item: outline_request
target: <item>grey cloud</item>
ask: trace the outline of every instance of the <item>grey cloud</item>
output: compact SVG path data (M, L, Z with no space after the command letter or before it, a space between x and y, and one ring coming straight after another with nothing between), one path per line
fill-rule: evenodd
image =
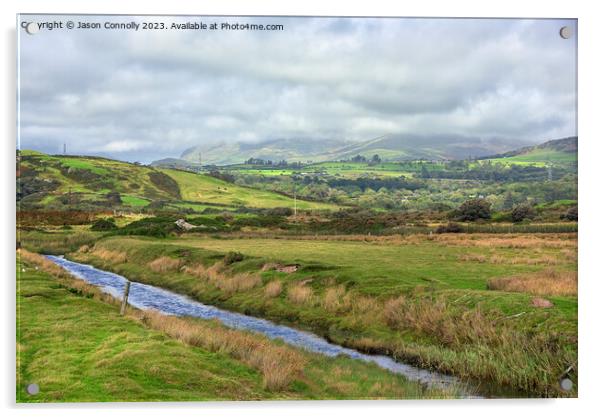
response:
M563 25L576 25L575 21L479 19L213 18L202 19L285 24L284 32L108 31L53 31L31 36L21 34L21 147L57 153L65 141L73 152L93 153L124 159L145 161L167 156L177 156L184 148L208 142L254 141L278 138L333 138L359 140L392 133L447 134L534 140L574 135L576 94L575 39L562 40L557 31ZM132 21L128 16L111 20ZM199 19L177 18L182 21Z

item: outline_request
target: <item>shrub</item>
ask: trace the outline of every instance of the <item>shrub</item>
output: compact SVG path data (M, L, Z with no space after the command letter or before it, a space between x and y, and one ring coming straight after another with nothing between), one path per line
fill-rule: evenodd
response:
M244 255L242 253L238 252L231 251L226 254L223 261L224 265L230 265L234 263L242 261L244 259Z
M535 212L532 206L528 204L521 204L514 207L511 212L511 218L514 223L518 223L526 219L533 219L535 216Z
M578 221L578 206L574 206L570 208L560 217L563 219L571 221Z
M442 225L438 226L435 232L439 234L446 233L459 233L463 232L463 229L459 224L451 222L446 225Z
M179 232L179 228L175 225L176 218L170 217L155 216L157 217L145 218L133 222L119 229L116 233L122 235L139 235L157 237L166 237L173 233Z
M482 198L477 198L475 199L467 200L458 208L457 213L457 219L463 221L473 221L481 219L487 219L491 218L491 203L486 200Z
M113 220L109 219L100 219L98 220L92 224L91 229L93 231L106 231L118 229Z

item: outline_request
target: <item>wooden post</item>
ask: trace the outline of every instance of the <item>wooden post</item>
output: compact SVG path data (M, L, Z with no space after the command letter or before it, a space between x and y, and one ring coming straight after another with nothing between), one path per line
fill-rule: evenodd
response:
M123 296L120 313L122 315L126 314L125 313L126 307L127 305L130 287L130 281L127 281L126 284L124 291Z

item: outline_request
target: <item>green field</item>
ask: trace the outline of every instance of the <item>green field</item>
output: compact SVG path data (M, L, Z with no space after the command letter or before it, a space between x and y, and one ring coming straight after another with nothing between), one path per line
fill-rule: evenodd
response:
M95 290L89 290L77 280L42 272L43 264L18 260L17 369L17 402L181 401L287 399L406 398L451 398L455 393L436 390L424 390L420 385L367 364L345 358L330 359L291 348L256 335L224 329L216 323L199 320L170 318L172 322L184 324L183 330L213 332L217 344L222 336L240 343L260 344L264 351L278 353L302 362L302 367L290 382L276 388L265 384L265 377L276 374L278 365L268 374L264 373L265 365L259 365L253 357L242 354L244 345L209 349L193 345L162 331L154 330L141 312L133 310L125 317L118 315L118 304L109 302ZM41 392L34 396L27 393L26 388L29 383L38 383Z
M499 162L505 164L525 164L544 165L548 163L573 164L577 162L577 153L566 152L558 151L558 150L543 148L545 149L535 149L526 153L514 156L502 158L490 159L491 162Z
M133 208L142 208L157 200L171 203L176 207L187 207L196 210L199 204L218 205L229 207L240 207L263 208L286 207L293 208L295 204L293 198L269 191L256 190L236 185L210 176L169 169L160 169L101 158L64 156L53 156L27 151L22 151L20 182L27 185L30 178L49 184L57 184L54 188L38 195L39 203L51 207L51 203L58 204L57 200L68 195L77 201L71 205L86 203L94 205L105 199L110 191L119 193L123 206ZM297 198L297 207L301 210L321 209L332 210L338 208L334 204L306 201ZM158 176L158 180L153 181L152 175ZM116 207L114 201L110 207Z
M256 207L263 208L285 207L294 208L294 202L292 198L271 192L253 189L240 186L207 176L200 176L196 174L183 171L165 170L160 170L175 179L179 186L184 200L195 202L204 202L234 206ZM337 207L333 204L319 203L300 200L296 200L298 209L333 209Z
M535 236L526 239L523 235L488 236L466 235L442 240L416 236L407 240L383 239L348 241L338 239L328 240L187 237L175 240L160 241L141 238L109 238L97 242L94 251L69 255L75 259L114 271L135 280L164 287L225 308L288 323L317 332L338 343L369 351L388 352L422 366L431 367L465 377L489 380L537 395L560 395L553 375L576 358L577 300L575 295L548 295L554 307L544 310L533 305L533 295L523 292L507 292L488 289L490 279L513 276L528 276L554 270L559 273L575 271L576 263L574 235ZM219 261L229 251L238 251L245 255L244 260L222 270L225 277L208 281L185 271L185 267L205 269ZM259 273L263 284L240 291L228 289L217 281ZM150 263L163 256L178 259L178 271L157 272L149 268ZM400 295L403 299L405 321L392 323L390 307ZM298 272L288 274L264 268L271 264L298 264ZM272 281L279 281L283 289L276 298L266 298L266 286ZM124 254L126 261L114 261L112 253ZM489 332L487 336L474 336L476 330ZM449 331L455 335L453 341L446 340ZM521 320L505 319L519 315ZM516 374L517 365L523 370Z

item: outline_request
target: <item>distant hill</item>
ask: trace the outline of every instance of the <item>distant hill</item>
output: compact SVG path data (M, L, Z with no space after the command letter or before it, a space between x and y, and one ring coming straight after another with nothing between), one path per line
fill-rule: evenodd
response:
M261 208L288 207L292 208L295 204L293 198L277 193L240 186L215 177L179 170L158 168L97 157L82 156L47 155L42 153L24 150L20 152L17 176L17 200L19 209L28 210L36 209L53 210L75 209L84 210L109 210L117 208L142 208L152 204L157 208L188 208L200 212L209 206L220 208L252 207ZM297 199L296 206L301 209L332 209L337 207L333 204L305 201Z
M341 140L278 139L255 143L222 143L186 149L179 158L168 158L167 160L155 161L152 165L169 166L174 163L182 164L182 162L222 165L241 163L250 158L256 158L275 161L286 160L290 162L313 162L334 161L351 158L359 154L368 158L375 154L379 155L383 161L397 161L423 159L465 159L469 157L479 157L504 152L526 145L526 141L514 140L485 139L453 135L422 135L397 134L383 136L365 141L357 142Z
M551 140L538 145L524 147L514 150L481 158L479 159L502 159L514 162L555 162L560 163L573 162L577 161L578 137L568 137L560 139Z

